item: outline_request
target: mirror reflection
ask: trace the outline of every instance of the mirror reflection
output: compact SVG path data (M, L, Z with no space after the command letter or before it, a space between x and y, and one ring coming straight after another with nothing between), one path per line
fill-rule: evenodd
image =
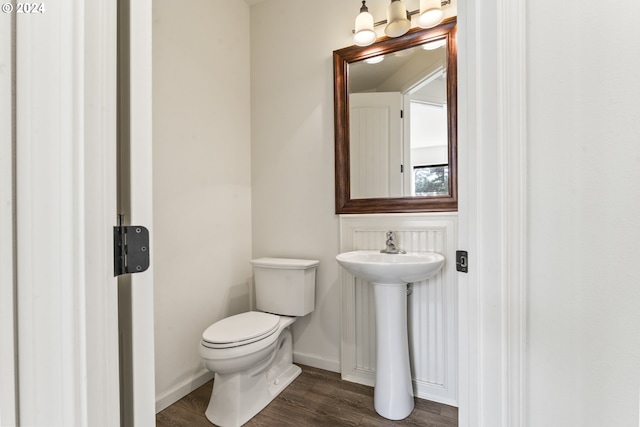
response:
M446 39L440 39L409 48L351 63L348 71L350 139L350 191L352 199L418 196L449 196L448 124L446 67L447 61Z

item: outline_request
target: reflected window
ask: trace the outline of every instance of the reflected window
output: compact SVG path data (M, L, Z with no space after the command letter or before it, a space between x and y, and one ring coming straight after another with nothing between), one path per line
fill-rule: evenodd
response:
M428 166L414 166L415 196L430 196L449 195L449 169L448 165L430 165Z

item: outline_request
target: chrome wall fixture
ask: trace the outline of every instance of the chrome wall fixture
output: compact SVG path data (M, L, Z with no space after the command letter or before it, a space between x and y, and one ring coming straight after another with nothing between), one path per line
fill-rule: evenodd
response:
M384 31L388 37L398 37L407 33L411 27L411 17L418 14L417 23L419 27L426 28L430 28L435 26L442 22L444 15L441 6L450 4L452 0L420 0L420 9L408 12L402 0L392 0L387 10L387 19L381 21L375 22L366 5L366 0L362 0L362 4L359 15L355 18L354 43L360 46L367 46L373 43L377 37L374 27L386 24Z

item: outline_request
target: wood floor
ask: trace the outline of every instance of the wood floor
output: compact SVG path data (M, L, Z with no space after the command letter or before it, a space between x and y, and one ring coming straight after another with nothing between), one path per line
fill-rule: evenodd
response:
M341 380L339 374L301 365L303 373L262 411L244 426L252 427L363 426L373 427L392 426L457 427L457 408L420 399L416 399L415 409L409 417L400 421L391 421L378 416L373 407L373 388ZM156 423L157 427L201 427L208 427L212 425L206 418L204 414L211 395L212 382L209 382L156 415Z

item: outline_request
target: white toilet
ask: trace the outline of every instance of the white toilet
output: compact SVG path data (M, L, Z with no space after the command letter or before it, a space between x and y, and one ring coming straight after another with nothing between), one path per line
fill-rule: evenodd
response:
M253 266L257 309L262 311L252 311L228 317L213 324L204 331L200 347L200 354L207 368L215 373L213 391L206 413L208 420L221 427L238 427L250 420L269 403L301 373L301 369L292 363L292 337L289 327L298 317L305 316L314 310L315 300L315 278L318 261L277 258L261 258L250 261Z

